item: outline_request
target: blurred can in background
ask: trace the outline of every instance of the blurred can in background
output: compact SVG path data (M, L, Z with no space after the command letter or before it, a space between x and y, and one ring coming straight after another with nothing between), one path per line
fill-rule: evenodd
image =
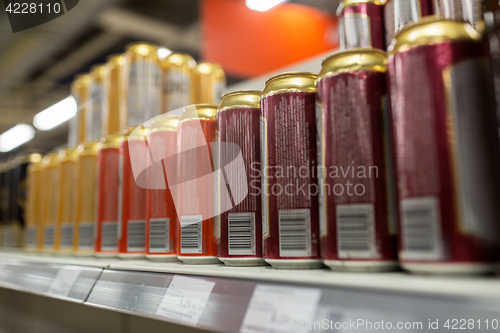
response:
M125 54L127 66L126 76L127 106L121 120L125 122L127 130L120 140L119 185L118 249L119 257L124 258L131 258L144 257L146 253L146 211L145 207L146 201L146 189L137 184L133 173L131 158L134 162L143 164L150 156L146 144L146 132L142 130L134 131L135 128L159 115L161 111L161 69L157 46L145 43L136 43L128 46Z
M59 184L58 161L58 153L50 153L43 157L42 162L41 180L40 184L41 188L40 194L41 198L39 210L42 221L42 228L39 243L43 252L50 253L54 252L55 236L58 217Z
M320 251L318 187L315 162L317 158L315 112L316 74L300 72L278 74L268 79L261 99L261 149L263 233L265 249L265 260L275 268L296 269L307 269L321 267Z
M397 265L397 215L393 169L391 125L387 106L386 85L387 57L385 51L374 49L353 49L335 53L324 60L318 81L317 103L318 155L318 176L320 187L320 224L322 251L322 257L326 265L335 270L356 271L382 271L395 269Z
M38 247L38 231L41 227L41 216L38 214L40 205L42 200L40 193L41 193L41 173L42 167L41 160L41 156L39 162L34 162L29 165L27 171L27 185L28 187L26 209L26 221L25 242L24 247L27 252L35 252Z
M73 124L76 124L76 136L75 134L77 144L83 143L86 139L86 111L89 106L90 102L90 90L91 76L88 74L78 74L75 78L71 86L71 95L75 98L77 105L77 114L74 119Z
M180 116L172 114L167 114L156 118L148 132L148 143L151 148L154 160L159 162L153 163L147 171L148 183L148 188L146 191L146 250L148 258L154 260L177 260L177 215L175 206L171 192L165 174L163 160L167 157L175 158L177 150L177 132Z
M376 48L385 50L385 39L383 14L384 10L383 2L380 0L344 0L340 5L337 11L339 18L338 25L340 50L344 50L354 48Z
M190 55L181 53L173 53L161 61L163 77L163 88L162 101L163 113L178 109L194 103L193 84L193 72L196 67L196 62Z
M402 30L397 34L390 48L389 64L390 86L397 167L398 193L401 218L399 255L403 268L415 272L446 274L477 274L493 271L499 256L499 188L498 171L500 167L494 98L489 62L482 41L482 36L466 23L434 18L429 18Z
M432 15L432 0L388 0L384 6L384 16L386 40L386 46L390 45L392 39L396 33L406 26L419 21L421 17Z
M262 224L260 164L260 109L261 91L236 91L223 96L217 112L217 137L220 144L218 148L216 167L223 176L218 178L216 197L219 203L220 216L216 217L218 221L218 251L219 259L227 265L236 266L251 266L264 265L262 238ZM240 154L243 159L245 175L240 174L236 158ZM238 198L243 200L233 207L227 191L229 189L234 201ZM233 186L229 188L226 184L225 178ZM236 147L228 147L224 143L231 143ZM244 175L247 181L243 184L241 179ZM226 211L225 207L232 208Z
M178 231L178 258L188 264L206 264L221 263L217 258L217 247L215 221L213 214L214 203L210 193L214 194L213 185L213 168L212 145L215 141L217 105L199 104L185 109L181 117L178 127L178 184L180 201L178 215L180 219L180 227Z
M215 63L201 62L196 67L193 72L193 93L192 104L219 104L226 88L226 80L225 73L221 66Z
M6 242L4 240L4 236L7 225L8 203L8 199L7 171L9 166L7 161L3 161L0 165L0 246L6 246Z
M98 194L97 195L97 216L95 246L95 254L100 257L105 256L114 256L118 254L118 222L119 172L119 155L120 139L122 135L120 117L122 110L125 106L125 80L126 60L124 55L119 54L110 56L107 62L108 74L105 80L105 88L106 96L105 100L106 106L103 113L102 124L102 136L101 141L98 146L97 159Z
M75 186L77 183L77 148L65 148L58 153L58 172L60 181L58 190L59 194L58 201L58 217L56 230L54 247L57 253L68 253L73 251L73 245L74 229L76 217L76 205L75 194L76 196Z
M484 31L484 16L483 12L484 0L433 0L433 10L435 15L442 18L459 21L464 21L469 23L477 30L481 33Z

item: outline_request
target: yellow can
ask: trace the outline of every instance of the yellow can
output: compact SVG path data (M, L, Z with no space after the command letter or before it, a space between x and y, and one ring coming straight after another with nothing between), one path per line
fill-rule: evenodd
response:
M174 53L166 57L161 63L163 77L162 75L162 113L164 113L184 107L194 103L194 95L192 92L192 82L193 72L196 67L196 62L190 55L181 53Z
M107 58L107 64L108 74L104 82L104 87L106 92L105 103L106 107L102 119L102 136L117 133L126 128L126 118L125 116L122 122L120 115L126 113L126 93L125 89L126 85L125 78L126 60L125 56L121 54L112 55Z
M76 169L77 165L76 161L77 157L77 152L76 148L65 148L60 151L58 155L58 173L60 181L58 190L59 194L58 209L58 216L55 237L55 242L54 247L56 252L65 253L70 253L73 249L73 237L76 214L75 209L75 199Z
M42 220L39 241L40 249L44 252L53 252L54 250L55 233L58 217L59 175L57 171L58 161L58 153L50 153L45 156L42 161L42 165L40 187L40 201L39 214Z
M40 186L42 166L40 154L40 159L31 162L27 169L27 189L25 223L25 240L24 247L26 251L33 252L37 250L38 246L38 232L42 221L41 217L38 213L41 199L40 192L41 188Z
M220 104L222 96L225 92L226 86L226 80L225 73L221 66L215 63L201 62L196 67L193 73L193 104Z
M86 126L85 142L95 142L99 141L102 134L102 127L104 113L103 111L107 107L105 99L106 95L105 86L105 82L108 75L108 69L106 63L92 66L90 73L91 81L89 87L90 98L88 106L86 110Z
M72 84L71 89L71 94L75 99L77 104L78 110L77 116L74 119L73 124L75 124L76 130L76 144L80 144L86 141L86 113L89 106L90 98L90 85L92 81L90 74L79 74L75 79Z

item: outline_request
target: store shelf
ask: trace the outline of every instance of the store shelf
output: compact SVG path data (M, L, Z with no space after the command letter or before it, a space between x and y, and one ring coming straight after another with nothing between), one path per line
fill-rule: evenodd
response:
M146 261L122 261L114 259L70 258L42 257L33 255L0 253L0 286L47 295L47 290L60 270L77 269L81 270L79 278L65 298L73 300L85 300L85 305L222 332L240 332L265 331L264 327L275 327L277 332L293 331L291 326L284 323L289 319L320 323L356 321L360 319L372 322L411 322L422 323L422 331L428 330L428 323L438 320L441 326L449 319L500 320L500 281L497 277L463 278L415 276L400 272L380 274L338 273L325 269L300 271L276 270L269 267L239 268L216 265L195 266L178 263L158 263ZM190 286L197 283L210 287L208 291L190 290L171 285L174 278L179 282L188 278ZM88 291L84 298L84 289Z

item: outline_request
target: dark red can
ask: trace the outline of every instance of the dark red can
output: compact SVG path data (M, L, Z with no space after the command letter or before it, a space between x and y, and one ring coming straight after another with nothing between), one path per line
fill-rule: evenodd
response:
M98 147L97 157L98 173L98 184L97 217L97 227L95 241L95 255L99 257L114 256L118 255L118 247L117 242L119 218L118 219L119 185L119 164L120 160L119 155L120 140L121 134L113 134L103 137Z
M432 0L388 0L384 6L384 16L386 39L386 46L389 46L394 35L404 27L419 21L423 17L432 15Z
M146 193L146 248L147 258L152 260L171 261L177 260L177 218L176 209L166 177L163 161L166 158L175 157L177 149L177 129L180 117L173 114L166 114L155 118L148 135L148 143L155 161L147 170L148 174L148 185Z
M391 99L397 168L398 190L401 224L399 257L404 269L415 272L446 274L477 274L492 271L499 257L499 174L500 166L498 136L496 126L494 97L489 64L481 36L466 23L434 18L429 18L402 30L395 38L390 48L389 65Z
M219 193L220 207L227 207L231 209L220 209L220 222L218 240L218 251L219 259L227 265L236 266L251 266L264 265L262 239L261 181L260 172L260 109L261 91L236 91L223 96L217 112L217 125L219 148L218 155L219 165L218 169L222 175L219 180Z
M338 12L339 19L338 26L340 50L345 50L353 48L376 48L385 50L385 39L383 14L384 10L383 2L379 0L344 0L340 5Z
M310 73L294 72L281 74L270 78L266 83L261 102L261 163L262 185L263 236L265 240L265 260L275 268L299 269L317 268L323 266L320 258L319 211L319 189L316 172L316 135L315 112L316 74Z
M147 170L147 164L149 160L149 152L146 143L144 132L139 126L136 130L128 131L126 135L122 136L120 145L119 182L118 229L118 257L127 259L144 257L146 253L146 188L146 180L139 178L147 173L143 172L135 179L131 159L136 167L140 171Z
M335 270L356 271L383 271L397 268L397 228L395 190L393 176L390 125L386 99L386 82L387 56L385 52L377 49L353 49L335 53L324 61L318 80L317 104L318 152L318 175L321 188L320 208L322 256L325 264Z

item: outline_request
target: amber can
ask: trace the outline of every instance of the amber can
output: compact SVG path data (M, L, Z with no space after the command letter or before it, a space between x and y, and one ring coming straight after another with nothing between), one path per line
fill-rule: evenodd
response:
M35 252L38 247L38 233L41 223L41 219L38 210L40 205L41 199L40 193L41 189L40 185L41 179L41 169L42 171L41 159L37 162L34 162L29 165L27 171L27 187L28 185L27 193L25 238L24 247L27 252Z
M264 265L262 238L261 180L260 175L260 109L261 91L236 91L224 95L218 109L217 116L217 141L219 145L216 158L218 159L217 168L222 177L218 177L217 196L220 215L216 217L218 222L218 251L219 259L227 265L234 266L253 266ZM229 199L231 195L233 202Z
M57 168L58 166L58 153L49 153L42 159L41 184L41 203L39 207L40 215L42 219L41 237L40 242L42 252L50 253L54 252L56 228L58 219L59 175Z
M340 5L337 11L339 18L338 25L340 50L345 50L353 48L375 48L385 50L385 38L383 14L384 10L383 1L379 0L344 0Z
M315 168L317 152L316 139L315 100L317 75L312 73L293 72L280 74L268 79L261 99L261 158L263 230L265 253L265 260L275 268L298 269L307 269L321 267L319 227L319 190Z
M219 104L226 88L226 81L225 72L219 64L207 62L201 62L193 70L193 81L192 89L193 91L192 104Z
M146 246L147 258L154 260L168 261L177 260L178 235L177 228L178 226L176 208L165 172L164 159L176 158L177 146L177 130L180 116L173 114L166 114L155 118L147 134L148 142L153 158L155 162L147 170L148 184L146 192Z
M493 271L499 256L499 187L498 172L500 162L493 87L488 57L482 43L482 37L467 23L436 18L428 18L400 31L389 48L388 69L389 73L400 213L400 240L399 259L404 269L414 272L444 274L478 274Z
M193 73L196 67L196 62L190 55L181 53L173 53L161 61L162 73L162 101L163 113L179 109L194 103L193 80Z
M335 270L354 271L383 271L397 268L397 218L393 169L393 161L389 111L387 107L387 86L386 82L387 56L384 51L375 49L352 49L335 53L324 60L318 80L317 102L318 154L318 176L321 189L320 194L320 221L322 256L325 264Z
M184 108L178 127L178 169L176 190L178 189L176 204L178 212L180 226L178 230L178 258L187 264L204 264L221 263L217 258L217 247L214 208L214 174L212 151L212 147L215 142L217 105L199 104ZM170 174L166 177L170 179Z

